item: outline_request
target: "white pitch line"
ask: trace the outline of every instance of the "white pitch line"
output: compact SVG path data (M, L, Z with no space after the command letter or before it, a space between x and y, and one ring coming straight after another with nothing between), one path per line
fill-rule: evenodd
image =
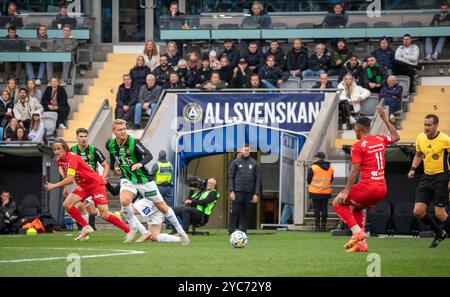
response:
M56 248L34 247L2 247L5 249L37 249L60 250L83 251L105 251L116 252L114 253L91 255L80 256L81 259L96 258L118 256L135 255L140 254L144 254L144 251L128 250L103 249L87 248ZM62 260L66 260L67 256L65 257L58 257L36 258L25 259L7 260L0 260L0 264L7 263L21 263L26 262L45 261Z

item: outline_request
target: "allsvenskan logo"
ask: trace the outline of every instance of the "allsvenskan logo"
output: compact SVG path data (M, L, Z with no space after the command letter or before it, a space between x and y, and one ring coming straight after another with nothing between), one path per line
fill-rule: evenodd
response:
M183 112L184 118L193 123L197 122L201 119L203 114L203 110L201 106L199 104L195 103L190 103L184 107Z

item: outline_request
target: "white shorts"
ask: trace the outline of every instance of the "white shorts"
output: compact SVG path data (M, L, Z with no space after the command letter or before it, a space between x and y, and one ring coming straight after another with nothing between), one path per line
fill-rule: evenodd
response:
M122 191L126 190L131 192L135 195L139 194L141 198L145 198L153 202L154 203L160 203L165 201L159 191L158 187L154 181L149 182L145 184L134 184L130 181L126 179L121 179L120 184L121 186L120 191Z
M137 200L133 205L139 213L139 214L147 219L147 223L151 225L157 225L162 224L164 220L164 216L156 207L153 202L148 199L144 198Z

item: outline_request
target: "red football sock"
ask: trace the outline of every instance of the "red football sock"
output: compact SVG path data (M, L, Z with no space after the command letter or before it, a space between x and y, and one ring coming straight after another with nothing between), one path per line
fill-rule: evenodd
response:
M365 230L365 222L364 211L362 210L353 210L352 212L356 222L360 227L364 232Z
M118 218L111 214L110 214L107 220L109 222L115 226L121 229L126 233L128 233L130 232L130 228Z
M345 222L349 228L351 228L356 225L357 225L355 218L352 212L349 208L349 207L341 205L336 205L332 207L334 208L334 209L341 219L341 220Z
M81 214L79 210L74 206L72 206L68 211L67 209L67 213L76 221L83 227L86 227L88 224L84 219Z

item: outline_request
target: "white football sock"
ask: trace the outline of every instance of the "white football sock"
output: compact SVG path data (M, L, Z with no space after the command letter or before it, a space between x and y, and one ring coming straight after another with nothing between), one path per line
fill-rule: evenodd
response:
M131 204L127 206L125 207L123 207L123 211L128 222L128 223L133 230L137 230L142 234L144 234L148 232L147 230L133 213L133 208Z
M82 216L85 221L89 224L89 214L83 214Z
M171 235L164 233L158 235L157 240L159 242L180 242L180 237L173 235Z
M351 228L352 233L355 234L361 232L362 230L358 224L357 224L352 227Z
M184 234L185 232L179 222L172 208L170 207L168 207L168 211L164 216L172 225L176 230L178 234Z

